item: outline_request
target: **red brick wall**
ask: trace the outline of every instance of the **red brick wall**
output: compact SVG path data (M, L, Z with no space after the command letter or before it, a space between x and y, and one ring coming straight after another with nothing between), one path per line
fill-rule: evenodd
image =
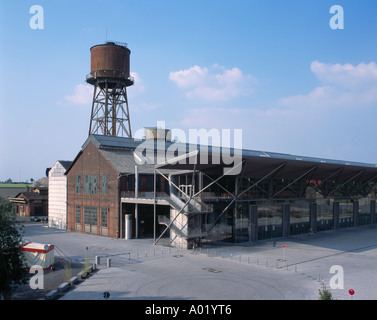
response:
M84 223L84 210L85 206L97 208L97 230L96 234L102 234L101 229L101 208L107 208L107 236L112 237L118 237L118 222L117 218L118 214L118 173L103 156L93 143L89 143L78 158L68 173L67 178L67 229L71 231L78 231L76 228L76 206L81 206L81 227L80 232L85 232ZM85 175L97 175L97 194L85 194ZM101 194L101 175L107 175L107 194ZM81 190L80 194L76 194L76 177L78 174L81 178Z

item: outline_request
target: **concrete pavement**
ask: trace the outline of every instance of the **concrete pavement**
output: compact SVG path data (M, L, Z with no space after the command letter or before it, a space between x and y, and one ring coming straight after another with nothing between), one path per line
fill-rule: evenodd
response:
M319 296L318 291L324 283L336 299L351 299L347 291L352 288L356 293L353 299L377 299L377 225L323 232L312 236L306 235L242 245L220 245L194 250L186 250L152 245L153 241L149 239L137 240L122 240L50 229L39 224L28 224L25 230L25 238L35 242L52 243L77 262L83 262L87 256L93 264L95 256L101 256L101 263L96 273L59 299L69 300L102 300L104 291L110 291L110 299L148 299L233 300L295 299L302 300L316 300ZM338 270L334 273L330 273L331 266L340 266L344 272L344 289L330 289L330 278L340 275ZM107 258L111 258L111 267L107 269L106 262Z

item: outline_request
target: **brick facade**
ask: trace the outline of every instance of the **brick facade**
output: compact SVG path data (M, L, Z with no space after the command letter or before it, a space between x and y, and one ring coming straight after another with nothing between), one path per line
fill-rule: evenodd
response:
M119 201L118 172L113 168L109 162L94 145L93 143L89 143L85 149L78 155L74 163L67 174L67 230L97 234L112 237L118 237L118 219ZM89 177L94 177L91 181ZM96 210L96 218L94 216Z

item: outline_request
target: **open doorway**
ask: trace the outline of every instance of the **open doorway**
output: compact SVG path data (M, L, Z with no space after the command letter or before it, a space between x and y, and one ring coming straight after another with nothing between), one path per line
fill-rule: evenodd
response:
M122 207L122 237L124 238L126 231L126 215L129 215L130 218L132 238L154 238L154 206L149 204L144 204L124 203ZM155 232L156 236L158 238L165 229L167 225L170 221L170 206L164 205L156 205L156 228ZM164 234L164 237L170 237L169 231ZM137 219L135 213L136 211L136 205L137 207Z

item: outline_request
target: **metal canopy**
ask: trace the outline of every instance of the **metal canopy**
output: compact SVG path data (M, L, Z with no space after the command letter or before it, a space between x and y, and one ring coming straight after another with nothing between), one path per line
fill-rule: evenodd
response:
M265 176L276 168L284 163L286 165L273 177L284 179L296 179L310 170L315 167L310 176L312 180L321 181L331 179L336 179L339 183L346 182L356 176L364 182L376 177L377 173L377 165L364 163L340 161L324 159L294 156L290 155L243 150L242 155L243 162L241 175L245 178L261 178ZM211 175L222 175L224 168L233 166L225 165L220 156L220 164L212 163L212 159L215 155L210 152L204 154L199 150L196 160L196 169ZM187 161L186 163L164 164L159 166L159 168L170 169L191 170L194 164ZM201 163L201 156L209 161Z
M224 169L227 165L222 161L214 163L213 159L220 160L219 154L203 153L199 149L196 153L192 152L178 157L166 163L155 166L155 170L159 173L159 169L168 169L183 170L194 173L200 171L208 178L209 184L200 188L194 195L186 195L188 199L155 243L157 243L165 232L171 228L179 215L184 214L190 219L190 212L183 212L192 200L212 185L215 184L226 192L227 196L226 204L222 211L218 213L214 222L201 233L200 238L208 237L223 215L227 213L228 209L232 206L237 210L237 202L256 200L250 192L257 189L264 193L263 198L277 199L284 196L284 192L288 193L290 198L300 199L305 196L305 188L309 186L326 197L331 196L351 197L352 196L367 195L377 183L377 165L311 158L287 155L260 153L253 151L242 152L242 161L238 160L232 166L242 166L241 172L234 176L234 194L219 183L225 176ZM273 179L278 180L275 186L271 183ZM189 161L178 163L183 159L191 159ZM268 186L261 187L266 181ZM176 189L180 188L173 184ZM161 174L166 180L168 178ZM241 182L247 180L245 184Z

